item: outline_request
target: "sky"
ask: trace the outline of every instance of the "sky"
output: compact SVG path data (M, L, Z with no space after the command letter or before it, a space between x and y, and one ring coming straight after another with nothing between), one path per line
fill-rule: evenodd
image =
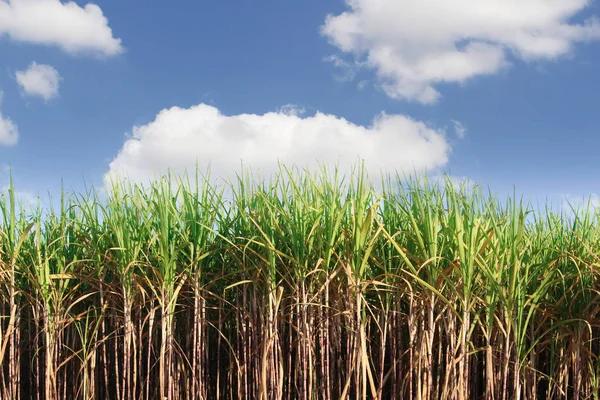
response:
M479 182L499 194L517 191L533 201L576 201L586 195L597 201L600 191L598 94L600 87L600 3L590 0L309 0L298 2L275 0L96 2L45 0L0 0L0 187L5 187L11 172L19 192L34 196L66 189L80 191L87 185L101 187L106 178L118 174L142 181L165 169L180 171L210 164L213 175L232 176L243 164L266 173L277 168L277 161L309 167L319 163L347 166L362 158L371 172L415 171Z

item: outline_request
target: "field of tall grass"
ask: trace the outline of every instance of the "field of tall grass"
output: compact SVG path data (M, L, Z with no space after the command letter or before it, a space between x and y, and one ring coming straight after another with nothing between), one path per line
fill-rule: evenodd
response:
M391 177L372 183L361 169L344 178L333 172L310 173L282 168L278 175L265 182L243 175L230 185L218 186L199 176L188 178L164 177L142 187L121 179L108 187L102 198L96 192L65 194L55 209L17 204L13 187L0 198L0 398L5 399L457 399L598 399L600 387L599 311L600 219L591 208L565 214L533 209L518 198L498 199L478 188L417 178Z

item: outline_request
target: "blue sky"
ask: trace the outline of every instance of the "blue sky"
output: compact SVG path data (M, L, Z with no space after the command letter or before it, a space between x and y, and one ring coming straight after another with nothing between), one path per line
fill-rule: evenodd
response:
M121 171L143 179L156 169L173 168L180 170L210 162L218 173L229 173L241 158L266 171L278 160L308 164L318 159L334 162L363 157L377 169L419 169L433 175L444 173L481 182L502 193L515 188L529 198L556 201L600 192L600 177L597 157L600 141L597 95L600 91L600 25L594 17L600 15L600 5L594 0L446 0L374 0L234 1L122 2L108 1L67 3L56 0L5 0L0 3L0 78L2 122L11 121L12 137L0 129L0 187L7 181L6 165L11 167L19 190L30 194L57 190L61 184L79 191L85 181L101 186L106 173ZM458 123L467 130L464 135L456 129Z

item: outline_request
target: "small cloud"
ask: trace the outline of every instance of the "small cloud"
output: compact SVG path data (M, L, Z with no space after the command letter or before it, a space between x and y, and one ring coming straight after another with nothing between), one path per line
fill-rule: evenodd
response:
M59 84L62 79L57 70L49 65L35 63L37 62L32 62L26 71L16 71L16 79L25 94L32 96L38 96L44 99L46 102L58 95L59 88Z
M120 39L114 37L107 19L99 6L88 2L83 8L73 1L63 3L59 0L5 0L0 2L0 36L5 35L18 42L56 46L66 52L74 54L83 53L88 53L106 56L113 56L124 52Z
M11 146L16 144L19 137L19 133L18 128L11 119L4 116L0 113L0 146Z
M208 91L202 95L202 102L205 103L212 104L210 105L216 106L216 101L215 103L214 97L215 93L212 91Z
M288 104L279 108L278 111L279 113L290 116L294 116L298 117L304 115L306 111L305 108L294 104Z
M0 146L11 146L16 144L19 138L19 134L17 126L13 123L11 119L3 116L0 111ZM5 172L6 165L1 165L0 172ZM0 89L0 106L3 99L3 93Z
M19 138L19 134L17 126L13 123L11 119L3 116L0 110L0 146L11 146L16 144ZM0 90L0 105L2 104L4 92ZM5 172L6 166L4 165L0 165L0 173Z
M368 80L362 80L357 84L357 88L360 90L362 90L366 88L369 82Z
M457 137L461 139L465 137L467 132L467 128L460 122L456 120L452 120L453 125L455 134L457 135Z
M356 76L356 72L358 68L356 64L347 61L337 55L331 55L324 58L324 61L332 63L335 67L339 69L339 73L334 75L334 80L341 82L346 82L353 81Z

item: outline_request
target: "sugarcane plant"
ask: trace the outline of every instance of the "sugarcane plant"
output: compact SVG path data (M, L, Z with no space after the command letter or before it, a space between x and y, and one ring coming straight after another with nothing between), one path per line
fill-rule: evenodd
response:
M142 183L113 175L101 192L90 187L82 193L61 192L57 201L21 200L12 182L0 197L0 398L5 399L256 399L548 399L597 399L600 391L600 329L599 320L600 214L592 204L557 210L547 206L533 206L516 194L502 199L474 184L423 176L396 174L373 179L360 164L348 175L324 166L312 171L281 165L278 173L262 178L244 169L235 180L222 181L198 170L178 175L173 172Z

